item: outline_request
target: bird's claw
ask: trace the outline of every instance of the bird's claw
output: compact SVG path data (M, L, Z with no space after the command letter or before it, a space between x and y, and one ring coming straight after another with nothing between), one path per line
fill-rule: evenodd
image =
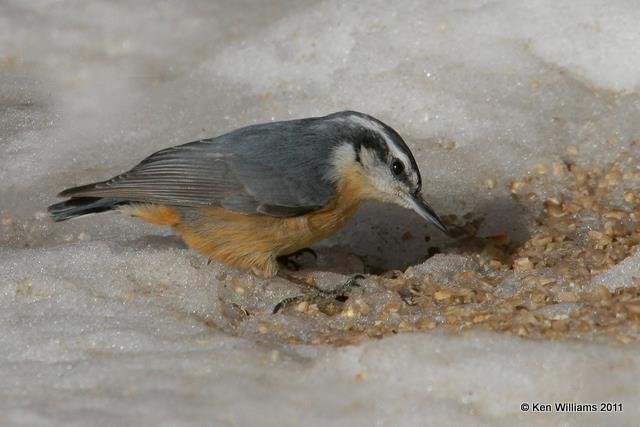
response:
M305 253L311 254L317 261L318 257L316 252L310 248L304 248L287 255L281 255L276 258L279 263L285 266L288 270L296 271L300 270L301 266L299 262L293 260L292 258L300 256Z
M308 248L303 248L289 255L290 256L299 256L305 253L308 253L312 255L315 259L317 262L318 257L316 252L312 249L307 247Z
M276 305L273 310L273 314L275 314L295 303L307 300L313 302L322 300L333 299L342 303L347 301L349 297L349 292L352 287L358 287L361 285L356 281L365 277L359 273L351 277L342 285L332 290L325 290L315 287L305 291L313 294L309 295L297 295L299 296L285 298Z
M277 261L289 270L293 271L297 271L300 270L301 264L289 258L291 256L279 256L278 258L277 256Z
M300 295L299 296L291 297L286 298L280 301L273 309L272 314L276 314L280 311L287 308L293 304L297 302L301 302L302 301L304 296Z
M357 281L366 277L360 274L356 274L351 276L347 281L340 286L334 289L330 290L325 290L316 288L319 294L336 298L336 299L341 296L346 296L343 302L349 297L345 295L352 287L360 287L360 285Z

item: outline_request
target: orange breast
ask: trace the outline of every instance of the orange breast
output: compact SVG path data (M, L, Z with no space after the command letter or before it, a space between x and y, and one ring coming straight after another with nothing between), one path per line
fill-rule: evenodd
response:
M155 224L174 226L187 245L209 257L232 266L252 269L256 273L270 278L277 273L276 256L286 255L308 246L333 234L351 218L370 191L367 180L356 170L346 172L342 179L335 197L322 209L302 216L290 218L278 218L260 215L249 215L228 211L222 208L176 208L164 205L139 205L128 209L129 213Z

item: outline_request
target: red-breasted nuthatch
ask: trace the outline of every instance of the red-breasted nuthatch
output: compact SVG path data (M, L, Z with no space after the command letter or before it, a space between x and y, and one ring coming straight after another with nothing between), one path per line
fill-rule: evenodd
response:
M131 170L108 180L68 189L58 195L69 199L48 207L54 221L115 209L155 224L173 226L187 245L209 257L232 266L252 269L255 274L272 278L278 271L277 257L293 253L333 234L349 220L363 202L370 200L395 203L413 210L446 233L446 227L421 196L421 176L412 153L396 131L373 117L352 110L321 117L268 123L248 126L214 138L201 140L161 150L149 156Z

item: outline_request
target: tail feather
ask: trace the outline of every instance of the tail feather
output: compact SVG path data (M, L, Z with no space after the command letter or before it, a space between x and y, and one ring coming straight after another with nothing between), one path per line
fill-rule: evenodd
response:
M65 201L57 203L48 207L48 211L54 221L58 222L84 215L103 212L111 210L119 206L126 205L130 202L111 198L87 197L73 197Z

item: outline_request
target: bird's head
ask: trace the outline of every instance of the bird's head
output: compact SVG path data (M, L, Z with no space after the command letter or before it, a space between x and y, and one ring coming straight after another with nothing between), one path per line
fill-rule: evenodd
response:
M346 111L327 116L327 119L337 122L341 129L339 142L334 151L332 162L334 173L338 179L347 173L357 173L365 183L361 188L363 198L393 203L413 210L423 218L431 222L442 231L447 233L447 228L431 207L426 202L421 195L422 183L420 172L411 151L401 137L395 130L373 117L357 112Z

